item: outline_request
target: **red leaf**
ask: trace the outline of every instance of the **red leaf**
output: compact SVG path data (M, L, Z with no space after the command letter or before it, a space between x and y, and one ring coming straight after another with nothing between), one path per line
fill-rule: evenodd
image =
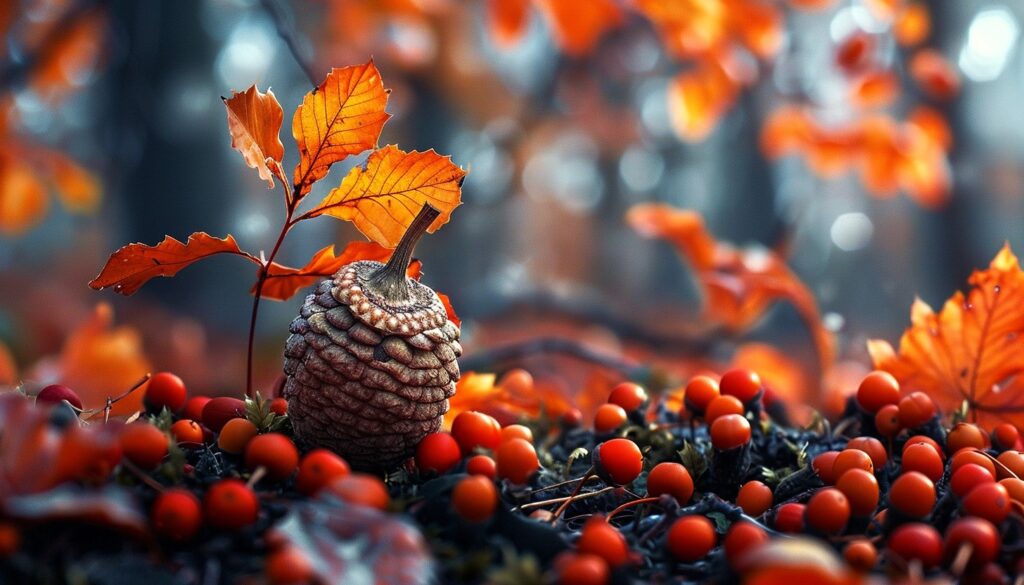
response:
M437 294L445 308L448 320L452 321L457 326L461 325L461 320L455 312L452 306L448 295L441 293L437 293Z
M301 289L316 283L318 279L332 276L343 266L359 260L372 260L386 263L393 251L373 242L352 242L347 245L341 255L335 256L333 244L317 251L307 264L301 268L293 268L276 263L272 263L268 271L268 275L261 292L261 297L281 301L289 299ZM419 279L421 271L421 262L413 259L407 272L409 278ZM255 294L255 285L251 292Z
M259 260L240 250L233 236L229 235L223 239L217 238L204 232L196 232L189 236L188 240L185 244L170 236L165 236L164 240L155 246L150 246L139 243L130 244L121 248L111 255L100 274L88 284L92 289L99 290L112 286L116 292L126 296L134 293L151 279L159 276L170 277L197 261L216 254L233 254L242 256L259 265Z

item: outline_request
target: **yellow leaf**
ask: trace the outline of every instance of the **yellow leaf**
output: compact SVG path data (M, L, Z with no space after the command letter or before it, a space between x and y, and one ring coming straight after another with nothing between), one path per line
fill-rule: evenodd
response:
M287 183L281 166L284 154L284 148L279 135L283 120L283 111L272 90L262 93L253 85L242 93L233 92L231 98L223 100L227 110L228 129L232 139L232 146L242 154L248 166L258 170L260 178L268 182L269 188L274 188L274 176Z
M450 158L442 156L433 151L405 153L393 145L372 152L364 167L353 168L338 187L331 191L319 206L309 212L310 217L326 214L355 223L356 227L366 236L384 246L394 248L423 205L428 203L440 211L440 215L427 230L432 233L449 220L451 212L460 204L462 182L467 172L451 162Z
M333 69L322 84L304 97L303 102L296 110L291 130L299 148L300 160L294 172L295 198L306 196L313 184L327 174L331 165L349 156L375 147L384 124L390 116L385 111L388 96L379 73L372 60L364 65Z

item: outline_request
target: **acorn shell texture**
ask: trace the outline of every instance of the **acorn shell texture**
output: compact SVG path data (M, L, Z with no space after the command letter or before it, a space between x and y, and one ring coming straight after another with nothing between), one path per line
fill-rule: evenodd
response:
M422 437L439 430L460 373L457 359L462 353L459 328L447 318L446 310L434 290L412 279L406 279L408 293L399 300L378 293L373 278L383 265L372 261L359 261L342 267L332 279L321 282L306 299L299 315L291 324L285 351L284 371L287 377L283 392L296 437L310 445L333 449L357 469L387 471L409 459Z

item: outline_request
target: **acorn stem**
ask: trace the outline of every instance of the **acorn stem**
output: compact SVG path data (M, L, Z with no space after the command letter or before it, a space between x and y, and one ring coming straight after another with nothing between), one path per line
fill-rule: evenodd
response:
M372 285L377 293L392 301L403 301L411 298L406 275L415 247L419 240L441 212L428 203L423 206L406 231L388 262L369 277L368 284Z

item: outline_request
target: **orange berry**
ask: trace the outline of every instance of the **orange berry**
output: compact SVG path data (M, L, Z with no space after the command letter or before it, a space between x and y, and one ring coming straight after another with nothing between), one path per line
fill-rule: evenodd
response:
M202 512L199 500L193 493L187 490L178 488L171 488L159 494L154 502L151 513L151 519L154 531L161 536L177 542L182 542L192 539L198 532L202 523Z
M836 456L831 471L832 478L836 480L841 477L847 471L851 469L862 469L874 474L874 467L870 456L863 451L855 449L845 449Z
M496 478L497 474L497 468L495 460L487 455L475 455L468 460L466 466L467 473L471 475L479 475L492 480Z
M177 412L184 406L187 399L187 392L184 382L175 374L168 372L160 372L151 377L144 390L144 403L148 411L158 413L165 407L172 412Z
M238 479L223 479L213 484L207 491L203 500L203 507L204 515L207 524L215 528L230 531L236 531L256 523L259 509L259 501L252 489Z
M899 526L893 530L887 543L888 549L907 564L915 560L921 562L922 568L926 570L936 566L941 562L942 552L942 539L940 534L931 526L921 523L908 523Z
M821 480L827 485L834 484L837 478L833 473L833 468L835 460L839 454L839 451L826 451L815 457L812 461L812 467Z
M319 448L309 452L302 458L296 480L296 489L301 493L308 496L314 496L324 487L350 474L350 468L346 461L336 454L326 449Z
M200 425L192 420L183 419L177 421L171 426L170 431L176 442L180 445L191 448L199 448L204 442L204 434Z
M147 471L157 467L168 453L169 440L167 436L156 427L148 423L138 422L126 425L120 436L120 444L124 457L142 469Z
M493 515L498 503L498 494L493 482L488 478L478 475L470 475L459 481L452 493L452 504L456 512L465 520L472 523L479 523L490 519Z
M730 414L743 416L745 409L741 401L734 396L722 395L713 399L705 411L704 418L710 424L714 422L718 417Z
M497 385L505 392L514 396L530 396L534 389L534 380L531 374L525 370L520 368L516 368L508 371L500 378Z
M911 518L920 519L929 515L935 505L936 497L934 484L928 477L919 472L911 471L901 475L892 483L889 494L889 501L892 508Z
M804 528L804 516L806 505L798 503L788 503L779 507L775 514L774 525L777 530L781 532L794 534L803 532Z
M1000 453L997 459L1006 469L1005 471L1002 467L996 468L999 479L1016 476L1018 478L1024 477L1024 456L1019 451L1013 450Z
M953 453L961 449L969 447L979 449L984 449L988 447L988 441L987 437L983 431L975 425L968 423L959 423L950 430L946 438L946 445L948 452Z
M999 483L1005 487L1011 499L1019 503L1024 504L1024 480L1016 478L1007 478L999 480Z
M898 403L900 398L900 387L898 382L890 373L883 371L874 371L865 377L858 388L856 398L859 405L866 411L872 414L876 413L884 406Z
M705 557L715 546L717 539L713 523L704 516L690 515L677 519L669 529L666 539L666 544L671 555L679 561L690 563L697 561Z
M849 502L843 492L835 488L823 488L814 494L807 503L805 510L806 523L816 530L826 534L839 534L845 529L850 517L851 511Z
M233 454L240 454L245 450L246 446L258 433L256 425L247 419L243 418L234 418L227 421L221 429L218 439L218 445L222 451Z
M712 378L707 376L695 376L687 385L684 392L684 403L687 409L698 415L703 415L712 400L716 398L720 395L720 391L718 382Z
M997 483L983 483L970 490L962 500L962 505L965 511L971 515L983 518L997 525L1003 522L1008 516L1011 510L1011 498L1007 489L1004 485Z
M518 424L512 424L501 429L501 441L505 441L514 438L519 438L532 443L533 441L533 432L529 427Z
M933 439L924 435L916 435L909 438L904 444L902 449L904 451L912 445L924 443L932 447L944 461L946 457L943 448Z
M955 519L946 530L944 545L944 555L950 562L966 544L971 546L971 552L968 562L968 568L974 568L982 567L996 558L1000 547L1001 539L998 531L992 523L984 519L975 517Z
M304 585L313 581L315 575L312 565L304 553L297 547L289 545L281 548L269 554L266 559L265 572L270 585Z
M715 448L722 451L741 447L749 443L751 436L751 430L750 425L746 418L738 414L725 414L714 419L711 424L710 433L712 442Z
M904 450L901 464L901 468L904 473L911 471L917 471L922 473L934 482L941 478L944 472L944 467L942 459L932 447L926 444L921 444L912 445Z
M961 497L966 495L974 488L984 483L992 483L996 480L987 469L974 463L961 465L951 476L950 487L956 496Z
M763 385L759 376L755 371L739 368L725 372L719 382L719 386L721 394L736 397L743 405L748 405L755 401L762 393Z
M863 451L868 454L875 469L879 469L885 466L888 460L888 455L885 446L877 439L873 437L856 437L849 441L846 448L851 449L857 449Z
M292 440L280 433L266 433L255 437L248 442L245 451L245 463L247 467L254 470L261 467L267 470L267 475L271 480L282 481L288 478L295 472L299 462L299 454Z
M845 495L850 504L851 512L858 517L868 517L874 512L878 505L880 495L878 482L873 474L862 469L857 468L849 470L842 475L836 483L836 487Z
M727 532L723 541L723 547L728 561L733 570L740 571L745 556L770 540L767 534L760 526L747 521L741 520L732 524Z
M629 382L623 382L614 387L609 396L607 402L618 405L628 412L638 410L647 402L648 398L647 393L643 387L637 384Z
M643 457L638 446L631 439L617 438L603 442L595 448L593 458L594 467L598 475L607 482L614 485L625 485L636 479L643 469Z
M452 424L451 434L457 442L462 453L468 454L478 447L486 449L495 449L501 441L501 428L498 422L492 417L486 414L474 411L465 411L456 416Z
M962 466L968 463L974 463L983 467L988 470L994 478L996 475L996 467L989 457L973 448L966 448L954 453L950 462L950 472L953 473Z
M899 420L902 427L911 429L920 427L936 416L937 412L936 406L930 397L926 394L920 391L916 391L909 394L901 399L898 405L899 411Z
M595 413L594 420L594 430L598 433L610 433L621 427L627 421L627 413L623 408L614 404L606 403L599 406Z
M600 557L613 568L621 566L627 563L629 559L629 547L626 540L619 530L607 522L603 517L593 516L582 526L580 538L576 541L576 549L582 553L592 554Z
M426 435L417 447L415 458L417 467L421 473L428 474L432 473L439 474L446 473L455 467L462 458L462 453L458 443L451 434L444 432L437 432Z
M610 571L607 563L600 556L589 554L582 554L571 552L566 552L559 556L555 563L559 577L558 585L607 585L610 580Z
M773 500L773 495L772 491L768 486L761 482L756 480L751 480L744 484L740 489L735 503L748 515L754 517L760 516L771 507Z
M694 492L694 484L690 473L683 465L673 462L663 462L656 465L649 473L647 479L647 496L655 497L665 494L669 494L681 505L688 503Z
M869 540L863 539L858 539L850 542L844 549L843 554L844 558L849 565L854 569L861 572L867 572L873 569L877 562L877 550L874 545Z
M882 436L891 438L898 434L902 427L899 415L899 409L897 405L888 404L879 409L875 416L875 427Z
M540 467L539 460L534 446L525 440L515 438L501 444L496 451L495 456L497 467L497 474L499 478L507 479L515 484L526 484L530 478Z
M326 488L331 493L347 503L369 507L385 511L390 503L390 496L386 487L380 479L372 475L355 472L329 484Z

